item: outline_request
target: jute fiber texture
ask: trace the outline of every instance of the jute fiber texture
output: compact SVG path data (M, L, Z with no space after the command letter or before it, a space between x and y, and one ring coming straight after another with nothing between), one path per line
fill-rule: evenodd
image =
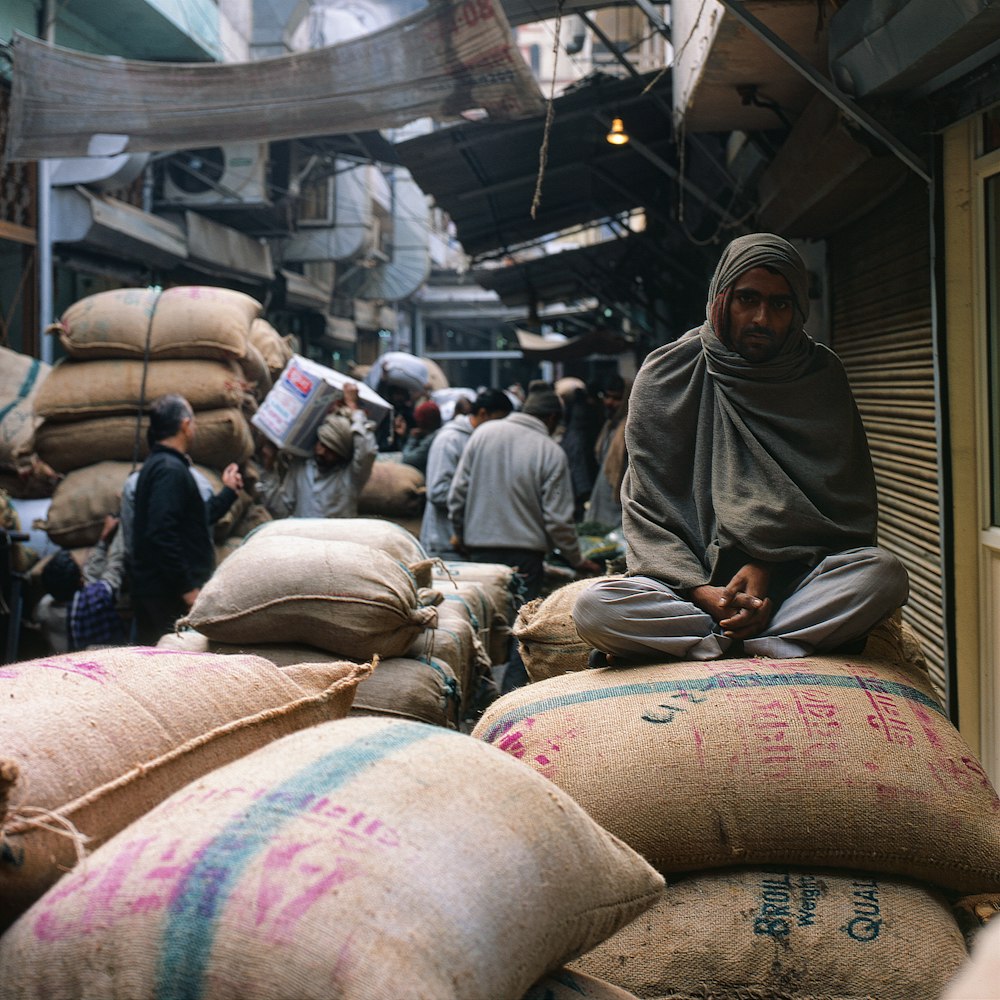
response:
M29 456L34 449L34 434L39 421L34 405L38 393L51 369L49 365L31 357L0 346L0 464L16 464Z
M178 286L159 292L151 288L127 288L97 293L77 301L64 312L58 324L60 341L69 356L78 359L144 357L149 334L149 358L242 358L246 353L250 324L261 312L261 304L242 292L210 286Z
M0 821L0 928L5 926L74 864L82 852L94 848L190 780L297 729L348 714L358 682L371 670L370 665L324 663L304 685L264 659L250 656L217 656L138 647L69 654L0 667L0 767L7 776L7 811Z
M467 1000L490 997L519 998L539 979L612 934L660 898L664 880L635 853L592 821L569 797L507 756L463 734L401 720L349 719L311 727L193 782L110 841L23 917L0 941L0 998L63 1000L188 996L211 1000L330 1000Z
M419 607L415 580L403 564L367 546L349 542L322 542L307 537L254 537L226 558L200 593L188 616L180 622L206 634L212 640L230 643L286 642L310 645L358 661L401 655L422 632L436 622L436 609Z
M363 518L286 518L273 521L257 529L253 534L253 540L278 536L310 538L328 542L349 541L376 549L408 565L426 560L427 556L418 540L406 530L392 522L373 517Z
M54 367L39 392L36 401L36 413L49 422L68 422L112 415L127 415L137 413L141 400L145 409L157 398L168 393L181 392L195 410L239 408L250 387L239 368L234 363L214 360L152 360L147 367L143 386L143 362L138 360L104 360L76 361L66 359Z
M66 423L43 422L36 433L36 449L40 457L57 471L65 473L106 460L130 462L136 449L136 417L120 415L94 418ZM232 462L243 463L252 456L254 446L248 423L241 410L234 408L201 411L196 414L197 432L189 453L194 463L222 469ZM146 434L149 420L144 416L140 419L138 458L143 459L148 453Z
M461 705L463 712L475 695L479 679L490 671L491 661L478 636L467 621L456 620L445 623L438 622L437 627L427 630L413 642L404 655L409 658L424 659L430 657L441 660L448 664L458 680L460 691Z
M249 343L259 351L268 369L273 382L277 379L293 356L293 352L289 344L268 321L257 317L250 325L248 335Z
M676 872L739 864L793 864L841 867L910 876L959 892L981 892L1000 888L1000 801L981 765L919 675L873 661L816 656L799 660L748 659L581 671L543 681L507 694L488 708L473 733L523 760L575 797L597 820L644 855L659 871Z
M42 526L53 543L67 549L94 545L100 537L106 514L117 514L120 508L120 498L125 482L132 471L132 463L104 461L69 472L57 485Z
M351 714L382 715L403 718L447 728L458 728L461 696L460 684L450 666L438 657L422 660L405 657L395 657L378 661L373 673L358 686Z
M505 662L508 657L509 643L514 616L512 596L510 589L502 589L495 581L458 578L453 582L435 577L432 584L446 597L455 594L479 605L481 609L478 615L485 624L484 642L494 663Z
M513 634L517 641L527 673L532 682L587 668L591 646L580 638L573 620L572 612L579 594L595 582L595 577L568 583L547 596L530 601L521 608L513 627ZM598 579L615 579L620 577L609 576Z
M711 998L735 1000L757 997L775 1000L935 1000L967 956L963 936L942 895L916 883L862 872L777 868L736 868L690 876L670 883L661 902L572 964L574 968L606 979L644 998Z
M358 512L363 515L393 518L417 518L423 513L426 491L424 476L418 469L400 462L386 461L376 461L358 499Z

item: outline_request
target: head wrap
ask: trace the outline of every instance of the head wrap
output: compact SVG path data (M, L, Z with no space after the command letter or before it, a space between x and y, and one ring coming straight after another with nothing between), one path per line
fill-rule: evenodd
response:
M353 436L351 422L349 418L341 414L329 414L320 425L317 432L318 438L321 443L335 453L342 460L349 459L353 453Z
M809 311L808 272L800 255L788 241L774 234L758 233L735 238L724 250L709 287L708 302L706 310L708 325L719 340L725 341L728 332L729 314L733 287L740 276L755 268L762 267L778 272L788 282L794 302L794 315L789 335L780 354L794 352L801 343Z

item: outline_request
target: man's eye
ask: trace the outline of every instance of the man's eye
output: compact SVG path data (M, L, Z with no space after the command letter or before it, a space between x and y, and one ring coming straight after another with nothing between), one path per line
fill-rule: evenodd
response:
M738 300L740 304L747 307L756 305L759 300L757 296L749 293L742 293L738 295Z
M771 304L772 308L777 311L785 311L791 307L791 301L787 299L772 299Z

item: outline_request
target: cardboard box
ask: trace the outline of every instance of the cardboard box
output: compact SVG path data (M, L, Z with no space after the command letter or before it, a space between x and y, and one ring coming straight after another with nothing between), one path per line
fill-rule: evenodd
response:
M298 355L294 355L250 421L280 449L302 457L312 455L318 427L331 405L342 399L343 384L354 381L359 390L359 403L376 426L391 413L391 405L364 383Z

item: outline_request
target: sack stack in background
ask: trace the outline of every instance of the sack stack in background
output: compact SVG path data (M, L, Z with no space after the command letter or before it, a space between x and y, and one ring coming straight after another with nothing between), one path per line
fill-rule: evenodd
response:
M442 592L446 598L454 594L463 595L481 590L485 601L485 623L488 634L485 643L491 662L496 665L507 661L512 628L523 602L523 581L511 567L502 564L446 561L434 575L432 585Z
M41 458L61 474L104 460L130 461L147 455L146 419L139 416L156 397L173 391L187 396L197 414L197 434L190 454L194 462L220 470L231 462L246 462L254 448L246 413L269 388L270 378L264 358L250 340L251 325L262 309L258 301L238 291L204 286L184 286L161 291L150 288L119 289L89 296L69 307L55 326L68 357L53 369L54 380L34 401L42 422L36 433L36 447Z
M13 497L25 495L18 489L28 477L26 473L37 460L35 453L35 434L39 421L35 412L34 401L51 367L39 360L0 346L0 487L7 489Z
M1000 799L974 755L944 712L932 688L918 645L897 616L874 629L862 656L817 655L788 661L753 658L585 670L585 652L570 616L580 586L524 608L515 627L530 675L549 677L510 693L489 706L472 734L507 751L572 795L592 817L644 856L670 883L662 904L573 966L644 997L830 996L934 999L965 956L962 934L945 898L1000 891Z
M381 517L397 523L418 538L426 497L425 476L417 469L387 455L379 455L373 465L371 474L359 496L358 511L362 516Z

